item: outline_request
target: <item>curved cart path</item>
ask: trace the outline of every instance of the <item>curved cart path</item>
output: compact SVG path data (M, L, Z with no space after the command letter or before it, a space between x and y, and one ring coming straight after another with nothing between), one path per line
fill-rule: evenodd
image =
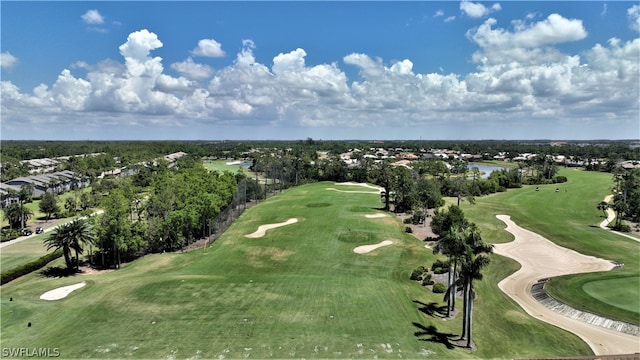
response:
M640 337L622 333L561 315L546 307L535 299L531 293L531 287L541 279L562 275L611 270L615 266L612 262L594 257L584 255L569 249L561 247L539 235L518 226L506 215L496 215L499 219L507 224L506 230L514 235L515 240L509 243L495 244L494 252L518 261L523 267L502 281L497 286L522 307L528 314L541 320L576 334L588 344L596 355L623 354L631 354L640 352Z

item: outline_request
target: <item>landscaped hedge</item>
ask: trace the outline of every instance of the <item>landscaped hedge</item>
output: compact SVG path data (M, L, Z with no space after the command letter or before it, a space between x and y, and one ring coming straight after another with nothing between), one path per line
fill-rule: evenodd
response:
M50 262L62 256L63 255L62 250L57 250L53 252L45 255L35 260L30 262L11 269L0 274L0 285L5 284L21 276L28 274L41 268L48 264Z

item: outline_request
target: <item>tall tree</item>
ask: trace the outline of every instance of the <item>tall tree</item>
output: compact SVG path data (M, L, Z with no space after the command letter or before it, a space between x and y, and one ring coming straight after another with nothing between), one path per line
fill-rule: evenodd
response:
M56 195L52 192L45 192L39 205L39 210L46 214L46 219L49 220L52 214L58 213L60 210L57 200Z

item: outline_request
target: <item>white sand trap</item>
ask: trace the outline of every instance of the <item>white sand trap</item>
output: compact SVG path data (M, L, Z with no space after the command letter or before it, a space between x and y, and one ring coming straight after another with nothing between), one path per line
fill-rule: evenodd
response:
M40 299L45 300L58 300L64 298L73 291L83 287L87 284L85 282L81 282L76 284L62 287L51 290L44 293L40 296Z
M378 248L386 246L393 244L394 243L390 240L385 240L377 244L359 246L353 249L354 252L359 254L363 254L368 253Z
M375 214L368 214L364 216L367 218L379 218L386 217L386 215L382 213L379 213Z
M352 191L346 190L341 190L333 188L325 188L325 190L329 190L338 192L347 193L355 193L370 194L374 194L378 195L379 193L380 192L373 191L369 191L361 190L363 191L355 190L350 190Z
M242 163L242 161L233 161L229 162L226 162L226 165L232 166L233 165L241 165Z
M371 185L364 183L348 182L344 182L342 183L335 183L335 185L341 185L356 186L360 186L369 188L381 191L385 191L384 190L383 188L379 186Z
M521 264L521 268L511 275L501 281L498 285L501 290L515 301L531 316L576 334L588 344L596 355L615 354L629 354L638 352L640 348L638 337L591 324L580 320L567 317L548 308L534 298L529 289L540 279L569 274L603 271L614 269L614 264L609 261L591 256L584 255L572 250L558 246L540 235L520 227L513 222L508 215L496 215L497 218L506 223L508 232L514 235L515 240L508 243L494 244L494 252L498 254L512 258Z
M252 238L257 238L262 237L265 235L266 231L275 228L279 227L284 226L298 222L298 218L293 218L281 223L263 225L259 226L257 231L251 234L245 235L245 237Z

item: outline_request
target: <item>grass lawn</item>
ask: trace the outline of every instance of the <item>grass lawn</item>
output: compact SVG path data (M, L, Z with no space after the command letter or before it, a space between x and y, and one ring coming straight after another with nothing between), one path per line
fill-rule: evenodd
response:
M434 307L443 306L442 297L409 280L410 272L419 265L430 265L436 257L422 243L403 231L405 227L393 216L369 219L363 215L379 212L380 199L378 194L347 193L325 190L333 183L316 183L287 190L246 211L210 248L186 253L149 255L114 272L65 278L45 278L35 272L2 287L0 321L3 347L58 347L63 358L367 358L505 358L591 355L589 347L576 336L532 318L497 288L497 282L518 268L518 263L495 254L482 282L476 282L478 296L474 306L474 330L477 351L469 351L452 345L461 328L460 316L447 322L432 313ZM481 211L507 211L495 200L506 193L482 199L467 215L481 225L485 240L509 241L498 220ZM51 302L38 300L42 292L84 280L88 285L64 299ZM296 217L297 223L269 230L263 238L245 238L261 225L283 222ZM362 255L352 252L355 246L378 243L391 238L393 244ZM363 190L356 186L339 186L341 190ZM514 198L528 189L520 189L508 195Z
M228 163L233 162L229 160L207 160L203 161L203 165L207 170L212 171L217 171L221 173L227 171L235 174L236 173L242 171L246 173L250 173L249 169L239 164L228 165Z

